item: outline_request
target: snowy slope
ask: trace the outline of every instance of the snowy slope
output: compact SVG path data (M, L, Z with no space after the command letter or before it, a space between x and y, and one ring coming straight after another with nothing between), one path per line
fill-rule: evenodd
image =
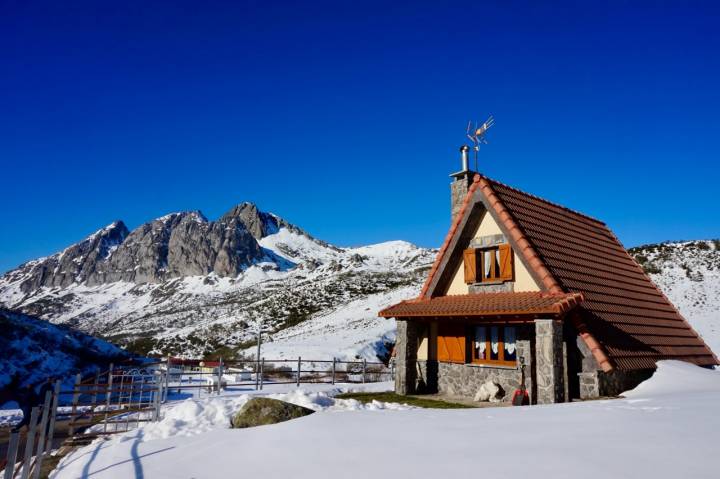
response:
M720 240L708 240L706 241L689 241L654 244L633 248L629 251L644 268L653 281L671 301L702 337L716 354L720 353Z
M6 310L0 309L0 378L0 389L8 385L15 374L22 380L22 384L36 384L45 380L50 376L65 377L78 372L85 373L102 367L111 362L117 362L129 358L128 353L111 344L65 327L60 327L26 315Z
M703 479L717 478L720 465L716 447L720 440L720 416L716 413L720 395L720 373L683 363L661 362L655 376L621 399L542 406L446 410L390 408L357 408L314 393L293 392L279 397L318 409L316 414L275 425L236 430L228 428L227 415L235 406L230 398L187 402L168 412L162 422L81 448L63 459L50 478L183 477L222 478L235 475L273 479L302 478L327 478L412 477L419 478L480 476L519 479L529 477L567 479L645 478L668 479L684 478Z

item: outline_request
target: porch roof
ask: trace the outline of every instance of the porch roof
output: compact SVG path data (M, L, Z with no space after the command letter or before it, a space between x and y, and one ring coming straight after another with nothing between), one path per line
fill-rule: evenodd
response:
M444 296L429 298L420 298L403 301L380 311L378 316L385 317L421 317L460 316L464 317L545 315L551 317L557 317L563 315L583 301L583 295L578 293L518 292L501 292L497 293L482 293Z

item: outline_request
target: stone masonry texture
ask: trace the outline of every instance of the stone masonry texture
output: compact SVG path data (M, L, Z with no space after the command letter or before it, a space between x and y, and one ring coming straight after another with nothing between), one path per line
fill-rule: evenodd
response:
M537 400L538 404L546 404L564 401L564 391L563 344L562 323L558 321L540 319L535 321L536 333L536 362Z

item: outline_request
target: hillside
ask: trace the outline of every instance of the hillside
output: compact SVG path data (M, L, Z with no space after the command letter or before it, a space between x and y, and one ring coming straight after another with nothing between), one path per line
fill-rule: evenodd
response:
M24 383L35 384L50 376L65 377L78 372L85 373L104 367L111 362L118 362L129 358L128 353L114 345L69 328L53 325L45 321L12 311L0 309L0 375L0 390L10 383L13 376L18 375Z
M254 343L259 322L266 333L266 352L274 356L309 354L324 358L335 356L346 358L364 357L371 359L387 354L386 344L394 341L394 322L376 317L377 310L400 299L417 294L435 253L400 240L356 248L341 248L323 242L277 216L259 211L253 204L243 202L215 221L208 221L200 212L176 213L149 222L130 232L119 220L55 255L26 263L0 278L0 304L34 314L54 323L70 325L94 335L104 337L142 353L199 356L221 354L227 356ZM308 345L308 349L298 348L299 343Z
M700 241L687 241L653 244L632 248L628 250L643 267L653 281L668 297L695 329L701 335L716 354L720 353L720 240L702 240Z

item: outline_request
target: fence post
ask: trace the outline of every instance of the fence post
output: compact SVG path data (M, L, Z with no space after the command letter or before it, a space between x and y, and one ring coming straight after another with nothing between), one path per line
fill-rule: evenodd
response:
M365 359L363 359L362 370L362 383L365 383L366 381L366 366L367 360Z
M7 458L4 475L4 479L12 479L14 475L18 449L19 439L19 432L11 432L10 436L9 441L8 449L6 458Z
M298 387L300 386L300 382L301 364L301 358L299 355L298 359L297 368L297 378L296 387Z
M31 412L30 422L27 436L26 437L26 441L21 479L28 479L29 477L31 464L30 463L32 456L32 451L33 449L39 411L39 407L34 407Z
M332 364L332 383L334 386L336 379L336 359L334 356Z
M79 372L76 376L74 384L72 403L71 415L69 427L69 437L73 438L75 429L75 421L76 417L77 409L80 393L79 394L81 379L81 375Z
M106 393L106 402L104 419L103 432L106 433L107 431L109 410L111 405L112 390L113 382L113 376L114 364L110 362L108 373L108 377Z
M263 389L264 375L264 364L265 360L266 359L262 358L260 364L260 382L259 386L261 391Z
M222 388L221 387L222 380L223 374L223 362L222 358L219 359L218 372L218 380L217 393L220 394Z
M46 445L45 449L48 451L52 450L52 445L54 436L54 432L56 420L57 410L61 386L61 381L57 380L54 387L53 396L50 413L51 413L50 419L50 423L46 440Z
M256 377L255 384L255 390L259 390L260 372L260 362L259 357L255 362L255 373Z
M45 395L42 412L42 418L40 422L40 427L38 440L35 457L35 465L33 471L33 479L39 479L40 470L45 453L46 437L46 431L48 426L49 416L49 411L52 399L52 393L49 389Z

